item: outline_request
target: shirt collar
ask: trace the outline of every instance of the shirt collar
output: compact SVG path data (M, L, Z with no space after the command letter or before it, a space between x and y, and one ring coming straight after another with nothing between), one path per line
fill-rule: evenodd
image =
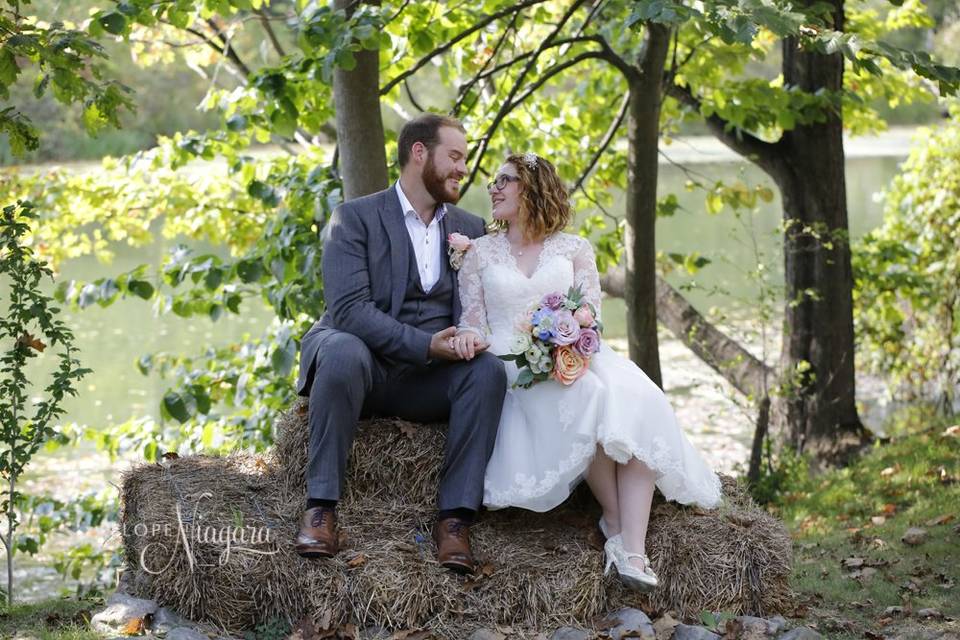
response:
M417 214L415 209L409 201L402 189L399 178L396 183L396 191L398 195L401 207L405 217L411 215L417 216ZM439 203L435 211L435 219L437 222L441 221L447 212L446 203Z

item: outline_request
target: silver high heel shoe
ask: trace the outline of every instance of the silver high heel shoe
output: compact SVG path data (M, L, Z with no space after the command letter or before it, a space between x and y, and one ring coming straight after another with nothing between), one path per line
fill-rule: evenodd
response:
M657 588L659 584L658 579L651 566L650 560L646 555L627 551L622 544L622 539L619 535L607 540L604 548L606 559L605 575L609 573L611 566L615 566L622 581L630 587L641 592L648 592ZM644 566L642 570L633 565L630 561L636 557L642 560Z

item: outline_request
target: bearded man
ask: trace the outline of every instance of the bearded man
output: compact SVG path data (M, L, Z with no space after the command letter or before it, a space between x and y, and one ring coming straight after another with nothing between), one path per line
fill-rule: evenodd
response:
M433 529L440 564L456 572L471 573L475 567L469 541L469 527L481 505L485 467L493 449L506 386L503 362L478 344L474 358L462 359L450 343L461 313L456 272L448 259L448 237L455 232L474 239L485 232L484 220L454 206L460 195L460 182L466 175L467 142L462 124L452 117L426 113L403 126L398 139L399 181L383 191L341 204L334 212L324 232L322 271L327 310L302 339L298 393L309 398L309 453L307 467L307 502L294 548L302 557L327 558L338 553L337 502L342 494L345 471L358 420L367 416L395 416L416 422L448 422L443 470L438 489L438 517Z

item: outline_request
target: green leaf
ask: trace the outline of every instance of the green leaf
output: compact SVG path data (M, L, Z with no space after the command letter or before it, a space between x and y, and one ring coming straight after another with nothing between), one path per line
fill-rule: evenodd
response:
M276 348L271 355L271 361L274 371L281 376L287 376L292 369L296 355L296 343L291 339L287 339L284 343Z
M130 280L127 286L129 292L145 300L149 300L154 295L155 289L151 283L143 280Z
M125 29L127 21L126 17L122 14L118 12L111 12L101 16L99 19L99 24L108 32L115 35L119 35L123 33Z
M196 401L193 396L186 392L180 393L172 391L163 396L162 407L166 413L181 423L187 422L196 412L197 408Z

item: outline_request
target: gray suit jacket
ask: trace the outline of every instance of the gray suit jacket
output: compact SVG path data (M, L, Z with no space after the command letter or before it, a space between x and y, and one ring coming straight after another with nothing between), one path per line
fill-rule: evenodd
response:
M373 354L389 360L425 364L429 358L430 333L397 320L406 289L412 247L394 184L386 190L344 203L335 209L324 231L322 267L326 312L302 338L298 393L302 395L309 393L317 353L324 333L333 330L348 332L362 339ZM486 223L480 218L448 203L446 216L441 220L442 250L446 255L448 234L456 232L474 238L483 235ZM455 324L459 321L461 310L456 277L454 287L452 317Z

